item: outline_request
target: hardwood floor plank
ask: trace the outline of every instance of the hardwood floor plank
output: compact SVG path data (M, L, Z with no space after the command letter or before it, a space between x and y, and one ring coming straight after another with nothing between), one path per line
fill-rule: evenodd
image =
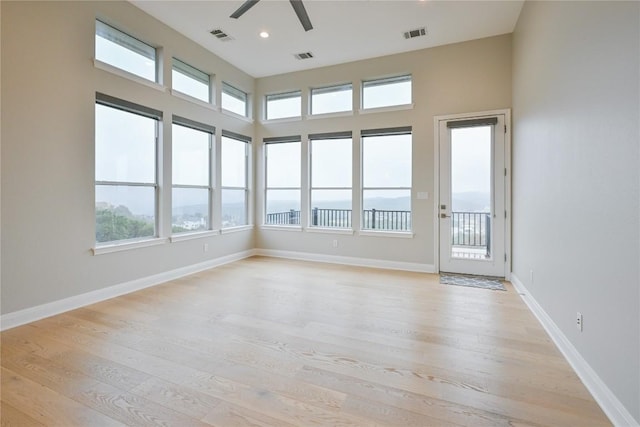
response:
M44 427L44 424L43 424L31 417L18 410L12 406L3 401L0 405L0 427Z

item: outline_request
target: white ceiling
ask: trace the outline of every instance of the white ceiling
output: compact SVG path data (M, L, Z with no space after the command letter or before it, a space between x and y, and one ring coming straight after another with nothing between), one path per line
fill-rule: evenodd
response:
M314 29L305 32L288 0L262 0L238 19L228 17L245 1L166 1L130 0L133 4L237 67L254 77L261 77L364 59L508 33L513 31L524 0L487 1L421 0L303 0ZM427 27L427 36L406 40L403 32L422 27ZM209 34L212 29L221 29L235 40L224 42ZM293 54L312 51L314 58L306 60L297 60ZM270 37L264 40L258 36L261 31L269 31Z

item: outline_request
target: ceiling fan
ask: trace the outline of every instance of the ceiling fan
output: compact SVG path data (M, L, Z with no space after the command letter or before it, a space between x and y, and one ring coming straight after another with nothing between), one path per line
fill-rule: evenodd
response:
M309 31L313 28L308 15L304 6L301 0L289 0L292 6L305 31ZM257 3L260 0L247 0L229 17L237 19L241 16Z

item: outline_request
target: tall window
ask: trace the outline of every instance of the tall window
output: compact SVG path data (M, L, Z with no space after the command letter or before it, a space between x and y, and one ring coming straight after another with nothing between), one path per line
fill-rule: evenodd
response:
M157 146L158 124L163 112L97 93L95 111L95 200L96 240L98 244L153 237L157 235Z
M100 21L96 21L95 44L95 55L96 59L156 83L157 79L156 49L149 45L114 28Z
M210 219L212 191L211 182L211 156L212 138L215 128L173 115L172 136L172 234L210 230Z
M310 225L319 227L342 228L350 228L352 224L352 136L351 132L310 135L311 153L311 170Z
M372 230L382 230L405 231L411 230L412 143L411 126L401 128L379 129L362 131L362 153L363 205L362 228Z
M402 76L374 80L364 81L362 85L363 89L362 96L362 108L365 109L401 105L412 104L412 79L411 75Z
M265 224L284 225L300 225L301 193L301 143L300 136L273 138L265 138L266 174L266 195Z
M223 130L222 135L221 158L222 224L222 228L226 228L240 226L248 224L248 170L250 146L251 138Z
M301 92L299 91L285 93L268 95L266 97L266 119L268 120L284 118L297 117L301 117Z
M248 118L248 94L224 82L222 83L222 92L221 105L223 109Z
M211 94L210 75L195 68L173 57L172 70L172 88L180 92L207 103L211 103Z
M352 84L344 84L335 86L319 88L315 88L311 90L311 114L320 114L342 112L352 110L353 99L352 96L353 92L352 88Z

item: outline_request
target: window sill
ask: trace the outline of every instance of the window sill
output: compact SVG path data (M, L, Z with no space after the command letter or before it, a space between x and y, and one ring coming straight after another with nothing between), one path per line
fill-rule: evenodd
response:
M171 95L175 97L192 103L214 111L219 111L219 108L210 103L206 102L202 100L191 96L182 92L172 89L170 91Z
M174 235L173 234L170 238L171 243L190 240L209 237L221 234L218 230L207 230L209 231L195 232L190 232L192 233L187 232Z
M169 239L165 238L153 238L149 239L133 241L129 241L121 243L116 243L93 247L92 250L94 256L99 255L135 249L154 246L160 245L168 243Z
M275 119L261 120L260 123L263 124L275 124L284 123L297 122L302 121L302 117L300 116L296 116L294 117L290 117Z
M253 123L254 121L253 119L245 116L240 115L231 111L221 108L221 113L227 116L241 120L249 123Z
M324 119L333 118L346 117L353 116L355 112L351 111L343 111L341 112L325 113L319 114L309 115L304 118L307 120L313 120Z
M307 232L315 233L334 234L351 235L355 234L353 229L336 228L312 227L309 227L304 230Z
M137 83L142 84L165 93L167 88L156 82L151 81L132 73L96 59L93 59L94 67L98 69L102 70Z
M297 232L302 232L303 230L301 226L297 225L262 225L261 224L260 229L267 230L290 231Z
M253 230L254 226L252 225L244 225L242 226L238 226L225 228L221 229L221 234L227 234L245 231L252 230Z
M358 236L380 237L401 238L406 238L410 239L414 238L414 232L396 231L385 231L362 230L358 232Z
M358 113L362 115L364 114L368 114L388 112L408 110L412 110L415 104L411 103L412 104L407 104L381 107L365 109L360 109Z

